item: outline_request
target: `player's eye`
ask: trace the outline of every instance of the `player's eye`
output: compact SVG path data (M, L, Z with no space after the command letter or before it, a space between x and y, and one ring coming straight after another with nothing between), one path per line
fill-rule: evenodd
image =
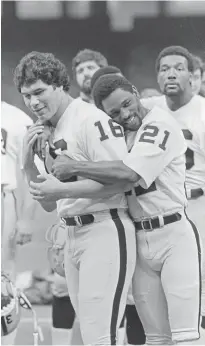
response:
M31 95L30 94L26 94L25 93L24 98L29 100L31 97Z
M123 105L124 108L128 107L130 105L131 101L129 100L130 101L126 101Z
M39 90L35 92L34 95L41 95L43 92L43 90Z
M79 71L78 69L76 73L78 74L82 74L83 73L83 69L79 69Z
M183 71L184 70L184 66L182 65L178 65L176 69L179 71Z
M120 111L114 111L111 115L112 118L116 118L118 115L119 117Z
M90 70L94 70L96 68L93 66L88 66L89 71Z

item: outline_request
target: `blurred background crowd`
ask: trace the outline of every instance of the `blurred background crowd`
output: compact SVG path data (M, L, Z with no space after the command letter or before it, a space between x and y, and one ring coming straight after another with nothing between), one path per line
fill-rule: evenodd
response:
M180 45L184 46L204 60L205 56L205 1L199 1L15 1L2 1L2 99L25 110L22 101L13 84L13 71L20 58L30 51L34 50L53 53L64 62L72 77L71 61L78 51L84 48L88 48L100 51L108 60L110 64L119 67L123 73L140 91L145 88L157 88L157 83L155 75L155 60L160 50L166 46L173 45ZM71 91L72 96L78 96L74 82Z

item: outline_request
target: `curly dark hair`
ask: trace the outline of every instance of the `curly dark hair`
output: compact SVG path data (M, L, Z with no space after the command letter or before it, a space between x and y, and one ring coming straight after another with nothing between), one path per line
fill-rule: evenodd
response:
M161 58L171 55L177 55L182 56L186 58L188 63L188 70L191 72L193 72L194 68L193 56L192 55L187 49L181 46L171 46L164 48L159 54L156 60L156 64L155 65L156 71L159 72Z
M63 90L68 93L70 86L70 78L68 74L67 70L64 64L51 53L45 53L34 51L29 53L22 58L19 63L15 69L14 74L14 82L19 92L21 92L21 87L24 85L30 85L34 83L39 79L43 82L49 85L53 85L57 87L63 86Z
M113 74L108 74L100 77L95 83L93 89L93 96L94 102L98 109L104 110L102 105L102 101L106 98L114 91L119 88L123 90L130 91L128 92L134 93L133 87L131 83L124 77Z
M85 62L91 60L95 61L99 66L100 67L104 67L108 65L107 59L103 56L100 52L89 49L86 49L79 51L72 61L72 69L74 77L75 77L75 74L76 68L80 63Z

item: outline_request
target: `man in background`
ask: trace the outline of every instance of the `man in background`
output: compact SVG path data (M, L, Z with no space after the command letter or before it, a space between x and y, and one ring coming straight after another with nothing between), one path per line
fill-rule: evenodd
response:
M104 67L108 65L107 59L99 52L89 49L85 49L80 51L79 51L72 61L72 66L73 76L76 81L78 87L80 92L80 98L85 101L89 103L93 103L93 99L91 93L91 81L92 77L97 70L102 67Z
M193 70L192 76L193 74L192 81L192 86L193 94L196 95L198 94L202 96L205 96L205 95L201 95L202 80L204 71L203 70L203 63L201 58L197 56L193 56L193 61L194 65Z
M142 100L143 104L146 108L151 109L156 105L170 112L179 123L187 143L187 150L185 154L186 162L186 179L185 183L187 192L188 202L187 215L196 226L200 234L202 241L203 249L205 249L205 220L204 216L205 204L205 123L205 102L204 98L197 94L193 95L192 84L195 67L193 56L186 48L179 46L171 46L165 48L160 52L156 61L156 67L157 77L160 89L163 95L158 97L154 97ZM205 263L203 260L202 271L202 299L201 310L202 320L201 324L203 335L205 333Z

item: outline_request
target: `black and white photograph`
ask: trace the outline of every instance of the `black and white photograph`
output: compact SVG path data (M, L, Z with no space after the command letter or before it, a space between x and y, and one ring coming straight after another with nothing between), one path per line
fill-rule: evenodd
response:
M145 1L114 0L98 1L23 0L17 1L1 0L1 345L85 345L92 346L121 345L205 345L205 0Z

